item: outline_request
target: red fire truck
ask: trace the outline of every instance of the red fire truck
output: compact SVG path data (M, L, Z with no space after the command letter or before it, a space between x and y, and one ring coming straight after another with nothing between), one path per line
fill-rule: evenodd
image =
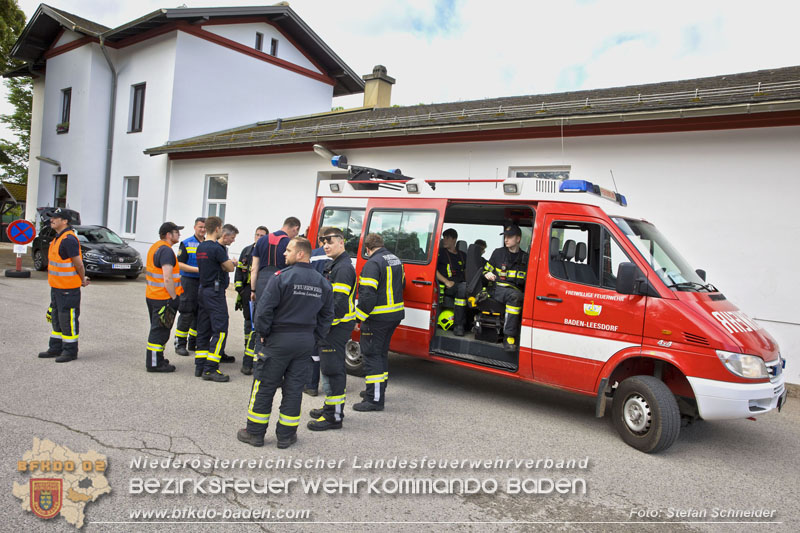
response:
M706 280L704 271L693 270L654 225L631 212L624 196L583 180L520 179L484 180L420 180L394 172L350 165L339 155L333 165L350 170L347 179L320 180L310 237L322 226L336 226L346 234L346 246L359 272L366 260L362 242L367 233L381 233L388 249L403 261L405 270L405 318L391 340L392 351L596 397L596 417L602 417L610 403L614 426L626 443L649 454L672 446L683 422L754 417L782 407L786 399L783 370L785 363L773 338ZM483 238L491 249L504 243L499 235L507 224L517 224L522 230L521 248L529 253L518 349L509 353L502 345L503 306L492 306L492 300L470 299L467 333L460 337L436 324L441 313L452 303L440 302L436 268L442 230L454 227L459 235L458 249L468 252L467 263L484 261L473 241ZM348 350L347 370L357 374L361 366L357 328Z

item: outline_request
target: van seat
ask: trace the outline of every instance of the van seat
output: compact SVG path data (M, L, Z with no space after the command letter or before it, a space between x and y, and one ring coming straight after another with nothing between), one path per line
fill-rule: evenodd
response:
M566 277L566 272L564 264L560 258L560 252L559 239L556 237L551 237L550 243L549 258L550 274L556 278L565 279Z
M576 244L575 263L569 263L573 268L574 277L572 279L579 282L597 285L598 283L597 277L589 264L583 262L587 259L588 254L586 243L581 242Z

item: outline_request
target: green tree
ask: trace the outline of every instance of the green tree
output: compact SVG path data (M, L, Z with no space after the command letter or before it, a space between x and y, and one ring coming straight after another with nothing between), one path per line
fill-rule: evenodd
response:
M4 82L9 91L8 101L15 107L15 112L9 115L0 115L0 122L6 123L18 139L0 139L0 164L5 169L4 178L23 183L27 182L27 165L29 156L32 86L30 77L6 79ZM0 68L4 73L17 67L22 63L10 57L10 52L19 35L25 26L26 20L25 14L19 7L16 0L0 0Z

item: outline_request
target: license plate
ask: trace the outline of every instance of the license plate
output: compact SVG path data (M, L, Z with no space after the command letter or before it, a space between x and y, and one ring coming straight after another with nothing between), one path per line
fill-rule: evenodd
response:
M112 267L114 269L130 269L132 265L128 264L113 264Z

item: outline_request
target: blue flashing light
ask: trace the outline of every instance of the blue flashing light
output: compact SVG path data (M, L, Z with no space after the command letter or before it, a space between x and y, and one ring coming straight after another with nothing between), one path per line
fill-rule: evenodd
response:
M620 194L619 197L619 202L621 206L626 207L627 205L627 201L625 196Z
M559 192L593 192L594 187L592 183L588 181L584 180L565 180L560 184Z
M346 156L342 155L334 155L331 160L332 165L337 168L348 169L348 164Z

